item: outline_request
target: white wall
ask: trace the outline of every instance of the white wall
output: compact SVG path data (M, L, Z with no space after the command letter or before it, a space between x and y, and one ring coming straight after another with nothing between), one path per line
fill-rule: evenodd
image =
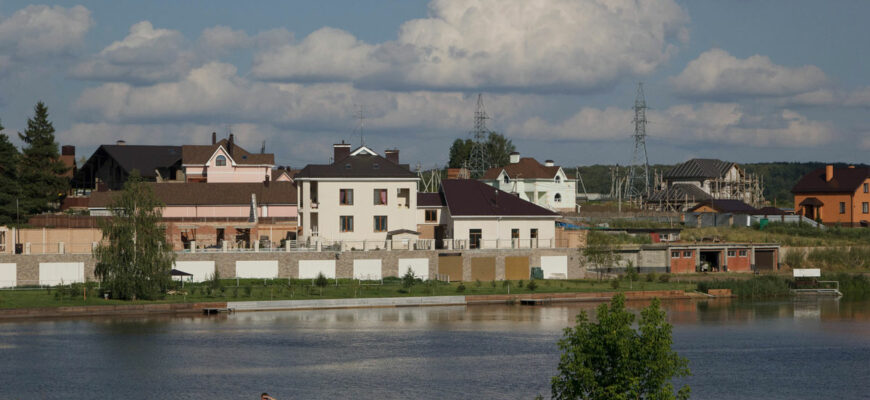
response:
M425 280L429 279L429 258L416 258L400 259L398 260L398 273L399 277L404 276L409 268L413 271L416 277Z
M382 278L382 260L378 259L355 259L353 263L353 275L354 279L371 280L378 280Z
M178 270L192 274L191 280L195 282L200 282L212 279L215 272L215 261L175 261L173 268Z
M543 271L543 275L545 279L567 279L567 256L541 256L541 267Z
M17 267L15 263L0 263L0 288L11 287L15 287L17 284Z
M54 285L84 282L84 262L70 262L66 263L55 262L51 263L39 263L39 285Z
M247 260L245 261L236 261L236 277L241 278L278 278L279 273L278 260Z
M511 230L515 228L519 229L520 239L519 247L529 248L531 229L538 228L538 247L548 247L555 236L555 217L547 218L503 218L499 219L493 218L457 218L453 217L451 231L453 239L468 241L470 229L482 229L483 248L496 248L495 239L499 240L499 248L508 248L512 245Z
M324 276L328 278L335 278L335 260L299 260L299 279L312 279L317 277L319 273L323 273Z

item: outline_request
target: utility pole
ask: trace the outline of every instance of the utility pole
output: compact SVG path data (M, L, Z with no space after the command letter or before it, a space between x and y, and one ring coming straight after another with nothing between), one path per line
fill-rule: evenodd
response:
M649 165L645 141L646 137L646 127L647 121L645 113L647 108L642 83L638 83L635 104L633 108L635 115L633 121L635 125L634 136L634 151L627 178L625 190L625 197L630 201L635 199L639 200L650 195L649 174Z
M482 94L478 94L477 105L474 118L474 130L471 132L473 137L473 143L468 162L468 169L472 179L480 179L489 167L490 160L486 145L489 132L486 126L486 120L489 119L484 107Z

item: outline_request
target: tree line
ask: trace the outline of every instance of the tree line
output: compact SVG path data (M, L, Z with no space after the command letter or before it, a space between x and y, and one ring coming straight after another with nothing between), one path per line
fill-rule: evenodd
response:
M24 144L20 150L11 142L0 120L0 226L17 226L20 220L25 222L27 216L59 210L61 201L69 188L69 180L62 176L70 170L61 160L58 144L55 139L55 130L49 118L48 110L44 103L40 101L34 106L34 116L28 119L27 128L23 133L18 132L18 136Z

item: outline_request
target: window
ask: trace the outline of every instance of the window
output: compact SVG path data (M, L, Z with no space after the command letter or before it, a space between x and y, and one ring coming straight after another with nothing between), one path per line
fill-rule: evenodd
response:
M353 232L353 216L340 216L340 228L341 232Z
M437 222L437 210L425 210L425 222L430 222L432 223Z
M683 253L683 257L687 258L692 257L692 251L684 251Z
M353 205L353 189L340 189L340 204L343 205Z
M388 230L387 225L387 216L374 216L374 232L385 232Z
M671 257L674 258L679 258L680 256L680 251L672 251L671 253Z
M870 203L866 202L863 202L862 205L862 213L867 214L869 211L870 213Z
M374 205L387 205L387 189L374 189Z
M536 228L532 228L530 231L530 238L533 239L537 239L538 237L538 229Z
M474 249L478 249L481 247L482 231L481 229L469 229L469 248Z
M734 257L736 256L736 252L734 250L730 250L727 252L727 256L730 257Z
M747 255L747 250L740 250L739 252L739 256L742 257L746 257Z
M512 229L511 232L511 238L514 239L519 239L520 234L519 229Z
M226 157L222 155L220 155L216 157L215 162L215 166L226 166Z
M870 184L866 183L864 183L863 186L863 192L866 193L870 193Z
M562 201L562 197L560 193L556 193L554 197L555 202L560 203Z
M841 214L845 214L846 209L845 202L839 202L839 213Z
M560 182L561 184L561 178L560 176L556 176L555 179L555 183L559 184Z
M506 173L503 180L505 184L509 184L510 183L510 179L508 175Z

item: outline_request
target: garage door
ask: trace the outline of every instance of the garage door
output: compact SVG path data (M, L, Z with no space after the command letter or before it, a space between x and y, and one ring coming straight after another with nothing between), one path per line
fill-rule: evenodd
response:
M756 260L756 268L759 270L773 270L775 266L775 252L772 250L756 250L755 256Z
M244 261L236 261L236 277L241 278L278 278L279 271L278 260L246 260Z
M175 261L173 268L194 275L189 279L194 282L200 282L212 279L215 273L215 261Z
M529 261L529 257L515 256L505 257L505 280L520 280L529 279L530 275Z
M382 277L382 263L381 259L355 259L353 262L353 275L354 279L365 280L380 280Z
M462 256L446 256L438 258L438 273L444 275L448 275L448 281L460 281L463 279Z
M335 260L299 260L299 279L315 279L321 272L326 278L335 279Z
M39 263L39 284L52 286L60 284L67 284L84 282L84 263L80 262L72 262L68 263L56 262L51 262L47 263Z
M491 281L495 280L495 257L475 257L471 259L471 265L472 281Z
M409 268L413 271L415 276L423 280L429 279L429 258L411 258L405 259L403 258L398 260L398 274L400 277L405 275Z
M543 271L544 279L567 279L567 256L541 256L541 267Z
M16 263L0 263L0 288L15 287L17 284L17 267Z

